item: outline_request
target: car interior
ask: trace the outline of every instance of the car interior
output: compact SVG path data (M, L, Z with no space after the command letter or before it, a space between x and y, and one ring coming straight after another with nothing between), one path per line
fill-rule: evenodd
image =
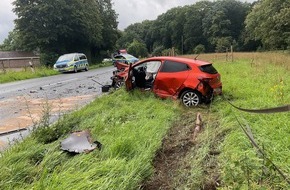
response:
M150 62L146 62L136 66L133 69L133 76L132 78L133 86L139 88L146 88L144 89L152 88L158 71L161 64L161 62L157 61L152 61Z

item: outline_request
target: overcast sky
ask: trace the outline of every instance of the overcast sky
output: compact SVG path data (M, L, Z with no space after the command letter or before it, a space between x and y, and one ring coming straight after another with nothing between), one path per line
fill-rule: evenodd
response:
M115 9L118 15L118 20L119 24L118 28L122 30L131 24L145 20L153 20L157 18L157 16L161 14L174 7L193 4L201 0L112 0L114 9ZM14 26L14 22L13 21L16 17L12 11L13 8L12 3L15 0L0 0L0 45L7 36L9 32L13 30ZM245 2L253 2L256 0L239 0Z

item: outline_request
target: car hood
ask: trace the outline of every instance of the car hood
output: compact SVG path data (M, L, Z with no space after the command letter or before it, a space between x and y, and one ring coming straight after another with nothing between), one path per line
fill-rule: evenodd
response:
M65 60L61 61L58 61L54 64L57 65L61 65L66 64L70 62L69 60Z

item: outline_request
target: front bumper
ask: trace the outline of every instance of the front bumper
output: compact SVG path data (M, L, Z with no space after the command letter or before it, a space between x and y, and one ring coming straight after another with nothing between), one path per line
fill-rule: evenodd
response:
M66 66L68 67L58 68L54 68L54 70L61 72L67 72L74 71L74 66Z

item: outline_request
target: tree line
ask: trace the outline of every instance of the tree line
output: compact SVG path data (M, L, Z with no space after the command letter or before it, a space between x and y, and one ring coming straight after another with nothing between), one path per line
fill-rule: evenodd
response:
M13 10L18 17L15 21L15 28L3 42L1 49L6 50L17 50L36 51L40 53L42 62L48 65L53 65L59 55L70 52L84 52L91 60L107 54L106 50L114 49L116 41L119 37L119 32L117 28L117 15L114 9L113 11L111 0L53 0L49 1L45 0L16 0L13 2L14 8Z
M290 0L260 0L253 3L241 2L237 0L219 0L214 2L208 1L201 1L189 6L179 7L174 8L159 16L156 20L150 21L146 20L141 23L136 23L131 25L126 28L117 42L117 47L129 47L138 42L145 45L148 52L154 55L159 55L168 52L170 48L174 47L180 54L188 54L206 52L223 52L228 50L231 46L237 51L248 51L286 49L290 49Z
M149 54L160 55L168 52L173 46L179 54L188 54L206 52L223 52L232 46L237 51L273 50L278 49L290 49L290 0L259 0L253 3L242 2L234 0L200 1L192 5L174 8L161 15L155 20L148 20L130 25L123 31L118 30L117 13L113 10L111 0L55 0L51 1L41 0L14 0L14 11L18 17L15 21L16 27L0 47L3 50L27 50L40 52L45 64L52 65L59 54L70 52L85 52L90 58L95 59L109 56L116 49L126 48L132 55L144 57Z

